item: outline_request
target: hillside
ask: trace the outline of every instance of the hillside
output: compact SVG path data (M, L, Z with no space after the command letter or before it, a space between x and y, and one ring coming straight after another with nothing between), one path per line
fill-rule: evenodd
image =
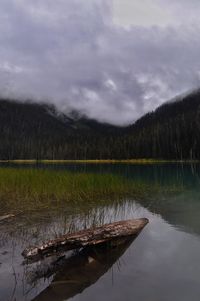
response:
M82 158L86 156L87 150L90 146L91 151L96 145L95 143L91 144L91 141L97 141L99 136L109 135L115 132L118 128L105 124L98 123L97 121L89 119L83 117L75 118L73 113L69 117L57 111L54 106L45 104L38 104L30 102L21 103L13 100L0 99L0 160L11 159L39 159L43 158L52 159Z
M15 159L126 159L143 158L166 159L200 159L200 92L196 91L191 94L172 102L166 103L153 112L147 114L130 126L122 128L117 127L107 124L103 124L85 117L78 117L76 112L68 115L59 112L52 106L45 104L38 104L29 102L23 103L2 99L0 101L0 160Z
M127 129L129 144L128 148L130 152L129 156L138 158L142 156L143 157L167 159L200 159L200 91L196 91L182 98L179 98L175 101L166 103L153 112L144 116Z

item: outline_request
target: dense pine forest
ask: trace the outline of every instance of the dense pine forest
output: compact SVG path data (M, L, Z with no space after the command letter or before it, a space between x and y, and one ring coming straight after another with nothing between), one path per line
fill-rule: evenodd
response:
M45 104L38 104L31 102L19 102L12 100L0 99L0 160L25 159L135 159L144 158L177 160L188 159L200 159L200 91L196 91L186 96L167 103L163 105L153 112L148 113L133 124L127 127L118 127L101 123L73 113L66 115L57 111L53 106Z

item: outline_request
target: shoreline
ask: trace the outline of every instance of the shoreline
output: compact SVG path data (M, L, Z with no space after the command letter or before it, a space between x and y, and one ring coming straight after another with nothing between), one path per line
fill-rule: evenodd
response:
M160 164L167 163L188 164L195 164L200 163L200 160L174 160L154 159L138 159L118 160L105 159L100 160L96 159L92 160L44 160L29 159L25 160L19 159L15 159L17 160L0 160L0 163L23 164L34 164L32 165L39 164Z

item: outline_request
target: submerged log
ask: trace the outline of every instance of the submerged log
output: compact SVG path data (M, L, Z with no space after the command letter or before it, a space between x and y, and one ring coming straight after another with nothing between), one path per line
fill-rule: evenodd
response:
M98 227L93 228L79 231L75 233L69 234L64 235L57 239L48 241L40 246L36 246L25 249L22 254L26 259L36 260L44 256L48 256L56 252L69 250L78 249L88 246L92 246L104 243L118 239L123 237L134 236L138 235L141 230L145 227L149 220L145 218L131 220L116 222Z
M119 246L115 247L111 247L107 248L104 244L97 245L92 247L87 247L80 251L72 255L68 258L63 258L50 267L46 272L40 273L43 271L36 271L32 275L33 277L29 283L32 286L36 284L38 280L42 279L51 279L51 282L48 287L32 300L33 301L42 301L46 300L51 301L60 301L67 300L72 298L78 294L82 293L85 289L91 286L97 282L116 262L125 252L129 247L133 241L135 237L127 237L121 238L121 242ZM39 263L42 264L42 261Z

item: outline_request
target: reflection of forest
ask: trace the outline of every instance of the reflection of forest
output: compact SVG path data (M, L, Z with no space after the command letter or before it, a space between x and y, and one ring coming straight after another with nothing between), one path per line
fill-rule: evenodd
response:
M167 184L181 184L194 186L200 184L200 164L198 163L188 164L190 163L168 163L146 164L86 164L44 164L39 163L36 165L31 165L31 168L40 169L44 169L59 170L67 170L75 173L79 172L84 173L116 174L121 175L127 178L139 181L146 183L152 183ZM15 168L30 168L30 165L23 164L14 165ZM6 163L2 166L5 167Z
M152 204L151 210L156 213L161 214L162 217L168 222L173 225L178 227L179 229L183 227L183 230L188 232L200 235L200 193L193 194L195 193L193 192L185 192L179 198L175 198L170 200L162 201L159 207L155 205L154 207Z
M140 205L147 208L153 213L158 214L166 221L172 225L187 232L200 235L200 190L189 190L185 189L182 193L177 196L171 196L167 197L166 194L163 198L153 201L149 202L140 200Z
M110 168L110 172L119 173L133 180L139 181L142 183L148 184L169 185L174 185L192 187L197 187L200 183L200 164L194 164L168 163L164 164L157 163L159 164L155 164L131 165L132 164L124 165L114 165Z
M147 183L158 184L160 187L160 191L164 190L166 184L170 189L170 186L176 188L180 187L181 189L178 193L167 195L166 193L160 196L156 196L152 201L144 200L140 200L140 205L146 207L152 212L161 215L164 220L177 227L182 228L186 231L200 235L200 165L196 164L192 165L188 164L167 164L161 165L146 166L130 166L129 171L130 176L135 179L142 179L140 180Z
M61 262L54 265L51 274L55 274L53 280L49 286L35 298L34 297L33 301L41 301L45 300L52 301L60 301L69 299L82 292L88 287L92 285L97 282L99 278L107 272L112 266L123 254L131 244L134 238L130 239L131 238L125 240L118 245L114 247L108 246L102 246L91 248L85 249L66 259L61 259ZM50 276L49 271L48 272L48 276ZM37 276L37 270L36 273Z

